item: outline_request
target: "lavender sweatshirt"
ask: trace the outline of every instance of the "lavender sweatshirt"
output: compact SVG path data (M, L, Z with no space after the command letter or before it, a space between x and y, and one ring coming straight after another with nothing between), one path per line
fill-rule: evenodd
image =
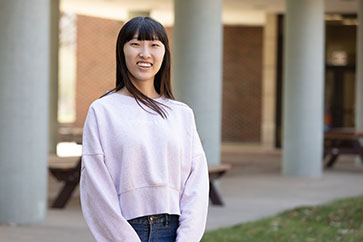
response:
M168 118L164 120L161 116L144 106L148 113L140 107L134 98L117 93L113 93L93 102L89 109L83 132L83 149L80 187L81 203L84 217L97 242L140 242L137 234L129 224L127 220L142 216L164 213L180 215L176 242L189 242L200 241L205 229L208 204L209 182L206 158L196 128L192 110L187 105L180 102L161 97L155 100L168 106L172 109L166 108Z

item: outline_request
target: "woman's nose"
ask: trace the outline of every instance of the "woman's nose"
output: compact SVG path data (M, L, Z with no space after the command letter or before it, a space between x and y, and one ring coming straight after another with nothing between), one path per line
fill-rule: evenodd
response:
M147 46L143 46L143 48L141 48L141 52L140 50L139 56L143 58L147 58L150 57L150 51Z

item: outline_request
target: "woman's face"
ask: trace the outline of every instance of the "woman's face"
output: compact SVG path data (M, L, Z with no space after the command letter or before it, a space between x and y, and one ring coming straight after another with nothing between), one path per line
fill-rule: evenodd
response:
M165 47L161 41L157 40L137 40L137 36L135 34L134 38L129 41L124 45L123 49L125 57L126 65L130 75L131 80L136 81L153 81L155 76L159 70L162 64L163 59L165 52Z

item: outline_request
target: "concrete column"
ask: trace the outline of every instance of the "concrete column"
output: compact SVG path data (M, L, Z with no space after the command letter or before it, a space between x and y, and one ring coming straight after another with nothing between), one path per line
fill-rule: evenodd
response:
M356 125L355 125L357 129L363 130L363 0L359 0L359 6L358 17L359 25L358 23L357 46L357 52L356 77L356 110L355 121Z
M11 224L25 224L39 222L43 220L46 214L47 196L48 120L49 81L50 19L50 0L32 0L28 1L18 0L0 1L0 120L0 222Z
M135 10L135 11L130 10L129 12L128 10L128 19L132 19L132 18L141 16L144 17L150 17L150 11Z
M320 177L322 173L323 124L323 107L324 39L324 0L287 0L286 10L284 58L283 107L283 174L297 176Z
M359 0L358 19L359 22L357 28L357 49L356 54L357 52L356 71L356 79L355 108L355 125L356 129L363 130L363 0ZM362 166L362 162L360 156L356 156L355 162L356 166Z
M276 14L266 14L266 21L264 27L264 35L263 58L263 75L262 106L262 110L261 137L262 145L266 148L274 148L275 144L275 128L276 119L275 121L276 105L276 64L277 42L277 19Z
M186 103L193 108L199 133L206 153L209 164L220 164L221 124L221 103L222 71L222 45L223 33L221 17L222 5L222 0L175 0L175 17L173 41L173 57L172 61L173 65L173 84L177 99Z
M60 15L59 6L59 0L50 0L51 7L50 32L50 73L49 108L49 144L48 148L49 154L56 154L56 150L58 129L58 72L59 60L58 56L59 44L59 19Z

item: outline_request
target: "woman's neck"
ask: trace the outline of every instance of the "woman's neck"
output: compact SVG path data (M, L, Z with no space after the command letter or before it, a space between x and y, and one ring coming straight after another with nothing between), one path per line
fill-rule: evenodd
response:
M141 92L146 96L153 99L160 97L160 94L157 93L153 85L151 87L146 85L138 85L134 82L133 81L134 86ZM133 96L128 90L126 87L124 87L118 91L118 93L129 96Z

